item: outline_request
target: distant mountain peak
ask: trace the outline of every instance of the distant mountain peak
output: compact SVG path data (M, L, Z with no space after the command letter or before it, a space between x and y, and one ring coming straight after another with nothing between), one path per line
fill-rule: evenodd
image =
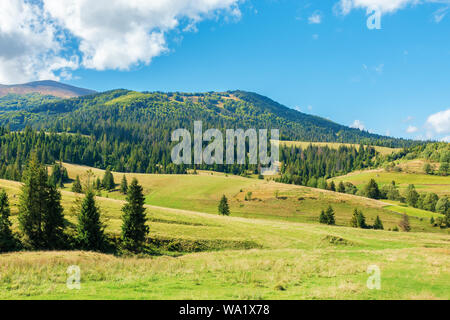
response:
M96 93L96 91L77 87L51 80L42 80L23 84L9 85L0 85L0 97L5 96L9 94L17 94L21 95L33 93L38 93L42 95L48 95L63 98L67 98L78 97L82 96Z

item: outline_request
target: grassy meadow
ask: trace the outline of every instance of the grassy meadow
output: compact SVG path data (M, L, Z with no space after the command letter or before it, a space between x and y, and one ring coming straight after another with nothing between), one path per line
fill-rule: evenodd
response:
M383 169L356 171L346 175L330 179L336 183L341 181L350 182L359 187L360 187L368 183L370 179L375 179L380 185L389 184L394 180L401 191L405 190L409 184L414 184L419 193L426 192L433 192L441 196L445 195L450 196L450 176L444 176L425 174L423 168L425 161L421 160L414 160L412 161L400 162L399 166L403 170L400 172L387 171ZM439 166L436 164L431 164L436 168Z
M126 174L128 181L136 176L145 189L151 239L163 247L165 254L149 257L123 257L87 252L23 252L0 255L0 299L450 299L450 237L447 231L429 227L428 219L410 215L412 233L355 229L347 227L354 208L363 209L369 224L379 214L387 230L398 224L401 214L385 208L396 204L304 187L201 171L198 175L160 175ZM119 234L121 224L121 209L125 198L117 191L107 193L103 191L97 199L108 233ZM17 229L17 207L20 183L0 179L0 188L4 188L10 197L14 225ZM71 192L69 183L62 193L66 217L72 223L76 223L75 212L71 211L74 201L81 196ZM78 265L81 270L81 290L70 290L66 287L67 269L71 265ZM381 269L381 290L369 290L366 284L369 275L366 268L375 264ZM318 225L318 214L330 204L336 209L337 226ZM78 174L85 181L87 170L91 169L94 175L102 177L103 171L80 166L64 164L73 180ZM231 217L217 216L217 205L222 193L230 199ZM114 173L115 182L119 184L123 174ZM245 201L245 195L252 191L252 201Z
M358 144L343 143L333 142L314 142L292 141L280 141L280 144L287 146L291 146L300 147L304 149L308 147L310 145L321 147L328 147L332 149L338 149L342 146L353 147L359 148ZM401 150L400 148L393 148L377 146L374 146L374 149L382 155L388 155Z

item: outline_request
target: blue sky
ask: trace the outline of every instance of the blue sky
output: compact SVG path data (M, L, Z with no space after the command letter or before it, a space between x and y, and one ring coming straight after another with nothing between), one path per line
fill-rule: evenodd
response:
M372 132L400 137L417 138L450 139L450 28L449 1L383 0L329 0L317 1L271 0L202 0L193 5L194 1L154 0L164 5L157 8L150 6L135 12L131 9L124 12L122 0L117 0L120 19L113 4L109 11L99 6L102 18L95 17L96 7L84 12L81 0L7 0L31 7L43 18L43 27L51 29L49 33L36 35L49 42L47 51L29 50L29 56L40 54L50 61L45 64L40 60L25 80L56 78L67 83L100 91L118 88L125 88L143 91L184 91L188 92L221 91L239 89L257 92L298 110L328 118L341 124L358 126ZM7 33L0 23L0 83L17 81L3 70L12 70L17 64L5 62L6 45L1 36ZM381 14L381 29L368 29L367 18L377 11ZM87 15L102 25L96 34ZM75 15L65 8L80 6L81 17ZM63 41L56 37L51 38L50 33L66 37ZM367 8L378 10L367 15ZM178 6L181 1L189 4L184 7Z

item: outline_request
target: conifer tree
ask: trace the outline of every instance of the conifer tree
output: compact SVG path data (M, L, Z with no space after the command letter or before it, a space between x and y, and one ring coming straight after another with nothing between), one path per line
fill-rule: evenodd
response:
M355 208L350 222L350 226L354 228L358 228L358 221L359 211L356 209Z
M229 214L230 216L229 204L228 206L228 201L225 195L224 194L220 201L218 208L219 214L228 216Z
M144 206L145 200L143 193L143 188L138 183L137 179L134 178L129 186L127 194L127 202L122 209L123 213L122 218L123 223L122 226L122 241L125 248L131 251L137 252L141 250L145 242L149 232L149 228L146 224L147 220Z
M11 228L12 224L10 220L10 210L8 197L5 191L1 189L0 194L0 252L7 252L15 249L16 245L14 237Z
M328 225L335 225L335 216L334 209L330 206L329 206L326 212L327 222Z
M106 169L102 182L103 187L107 190L110 191L114 189L115 187L114 177L109 168L107 169Z
M322 224L328 224L328 220L326 214L324 210L322 210L319 217L319 222Z
M72 186L72 192L78 193L82 193L82 187L80 179L78 175L77 174L75 181Z
M340 193L345 193L346 189L345 191L345 186L343 182L341 181L338 186L338 190L336 190Z
M128 186L127 180L125 175L124 174L121 182L120 190L122 194L127 194Z
M100 251L105 248L105 243L104 226L100 220L100 210L96 204L95 198L94 194L92 190L88 190L81 204L78 219L78 240L80 247L84 250Z
M65 221L61 204L61 196L58 190L49 182L47 168L38 162L36 154L34 154L29 162L23 176L24 183L21 189L19 208L19 226L29 244L36 249L55 249L61 246L62 242L65 225Z
M381 194L378 185L374 179L371 179L368 184L368 185L365 186L364 191L364 195L369 198L374 199L379 199L381 198Z
M383 230L384 228L381 220L378 215L377 216L374 223L373 228L373 229L378 230Z

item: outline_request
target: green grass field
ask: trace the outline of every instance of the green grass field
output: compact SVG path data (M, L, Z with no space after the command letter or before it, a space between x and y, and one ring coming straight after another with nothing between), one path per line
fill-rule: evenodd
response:
M314 146L324 147L326 146L332 149L337 149L342 146L353 147L359 148L358 144L341 143L323 142L314 142L292 141L280 141L281 144L288 146L293 146L300 147L304 149L308 147L308 146L312 144ZM402 149L396 148L390 148L386 147L374 146L375 150L381 154L382 155L387 155L401 150Z
M347 175L330 179L338 183L341 181L350 182L359 187L367 184L370 179L374 179L381 185L390 183L394 180L401 190L401 191L405 190L409 184L414 184L418 192L433 192L441 196L444 195L450 196L450 176L427 175L422 173L398 172L388 172L382 169L378 169L376 170L369 170L354 172Z
M345 227L354 207L362 208L371 224L374 215L379 214L387 229L397 224L401 215L385 208L393 204L319 190L219 174L202 173L198 175L178 176L154 175L127 175L129 182L132 176L136 176L148 194L147 203L151 239L175 246L166 248L168 254L151 257L124 257L84 252L27 252L0 255L0 299L450 299L448 285L450 281L450 237L447 231L429 227L429 222L411 217L413 232L408 233L357 229ZM109 233L120 233L120 215L124 197L117 192L104 193L97 198ZM324 226L317 223L318 213L329 204L335 207L338 226ZM66 287L67 269L72 264L81 268L81 290L70 290ZM377 265L381 271L381 290L370 290L366 284L368 278L367 267ZM70 208L78 196L67 189L62 192L66 216L70 222L76 222L76 218ZM224 193L230 198L232 217L221 217L216 214L218 198ZM20 184L0 179L0 187L7 191L13 204L17 203ZM88 168L79 166L67 165L70 177L83 176ZM17 228L17 209L13 207L13 226ZM252 201L243 201L247 191L253 192ZM115 174L116 183L120 182L122 174ZM93 169L94 174L101 176L104 172ZM273 194L279 190L279 199Z

